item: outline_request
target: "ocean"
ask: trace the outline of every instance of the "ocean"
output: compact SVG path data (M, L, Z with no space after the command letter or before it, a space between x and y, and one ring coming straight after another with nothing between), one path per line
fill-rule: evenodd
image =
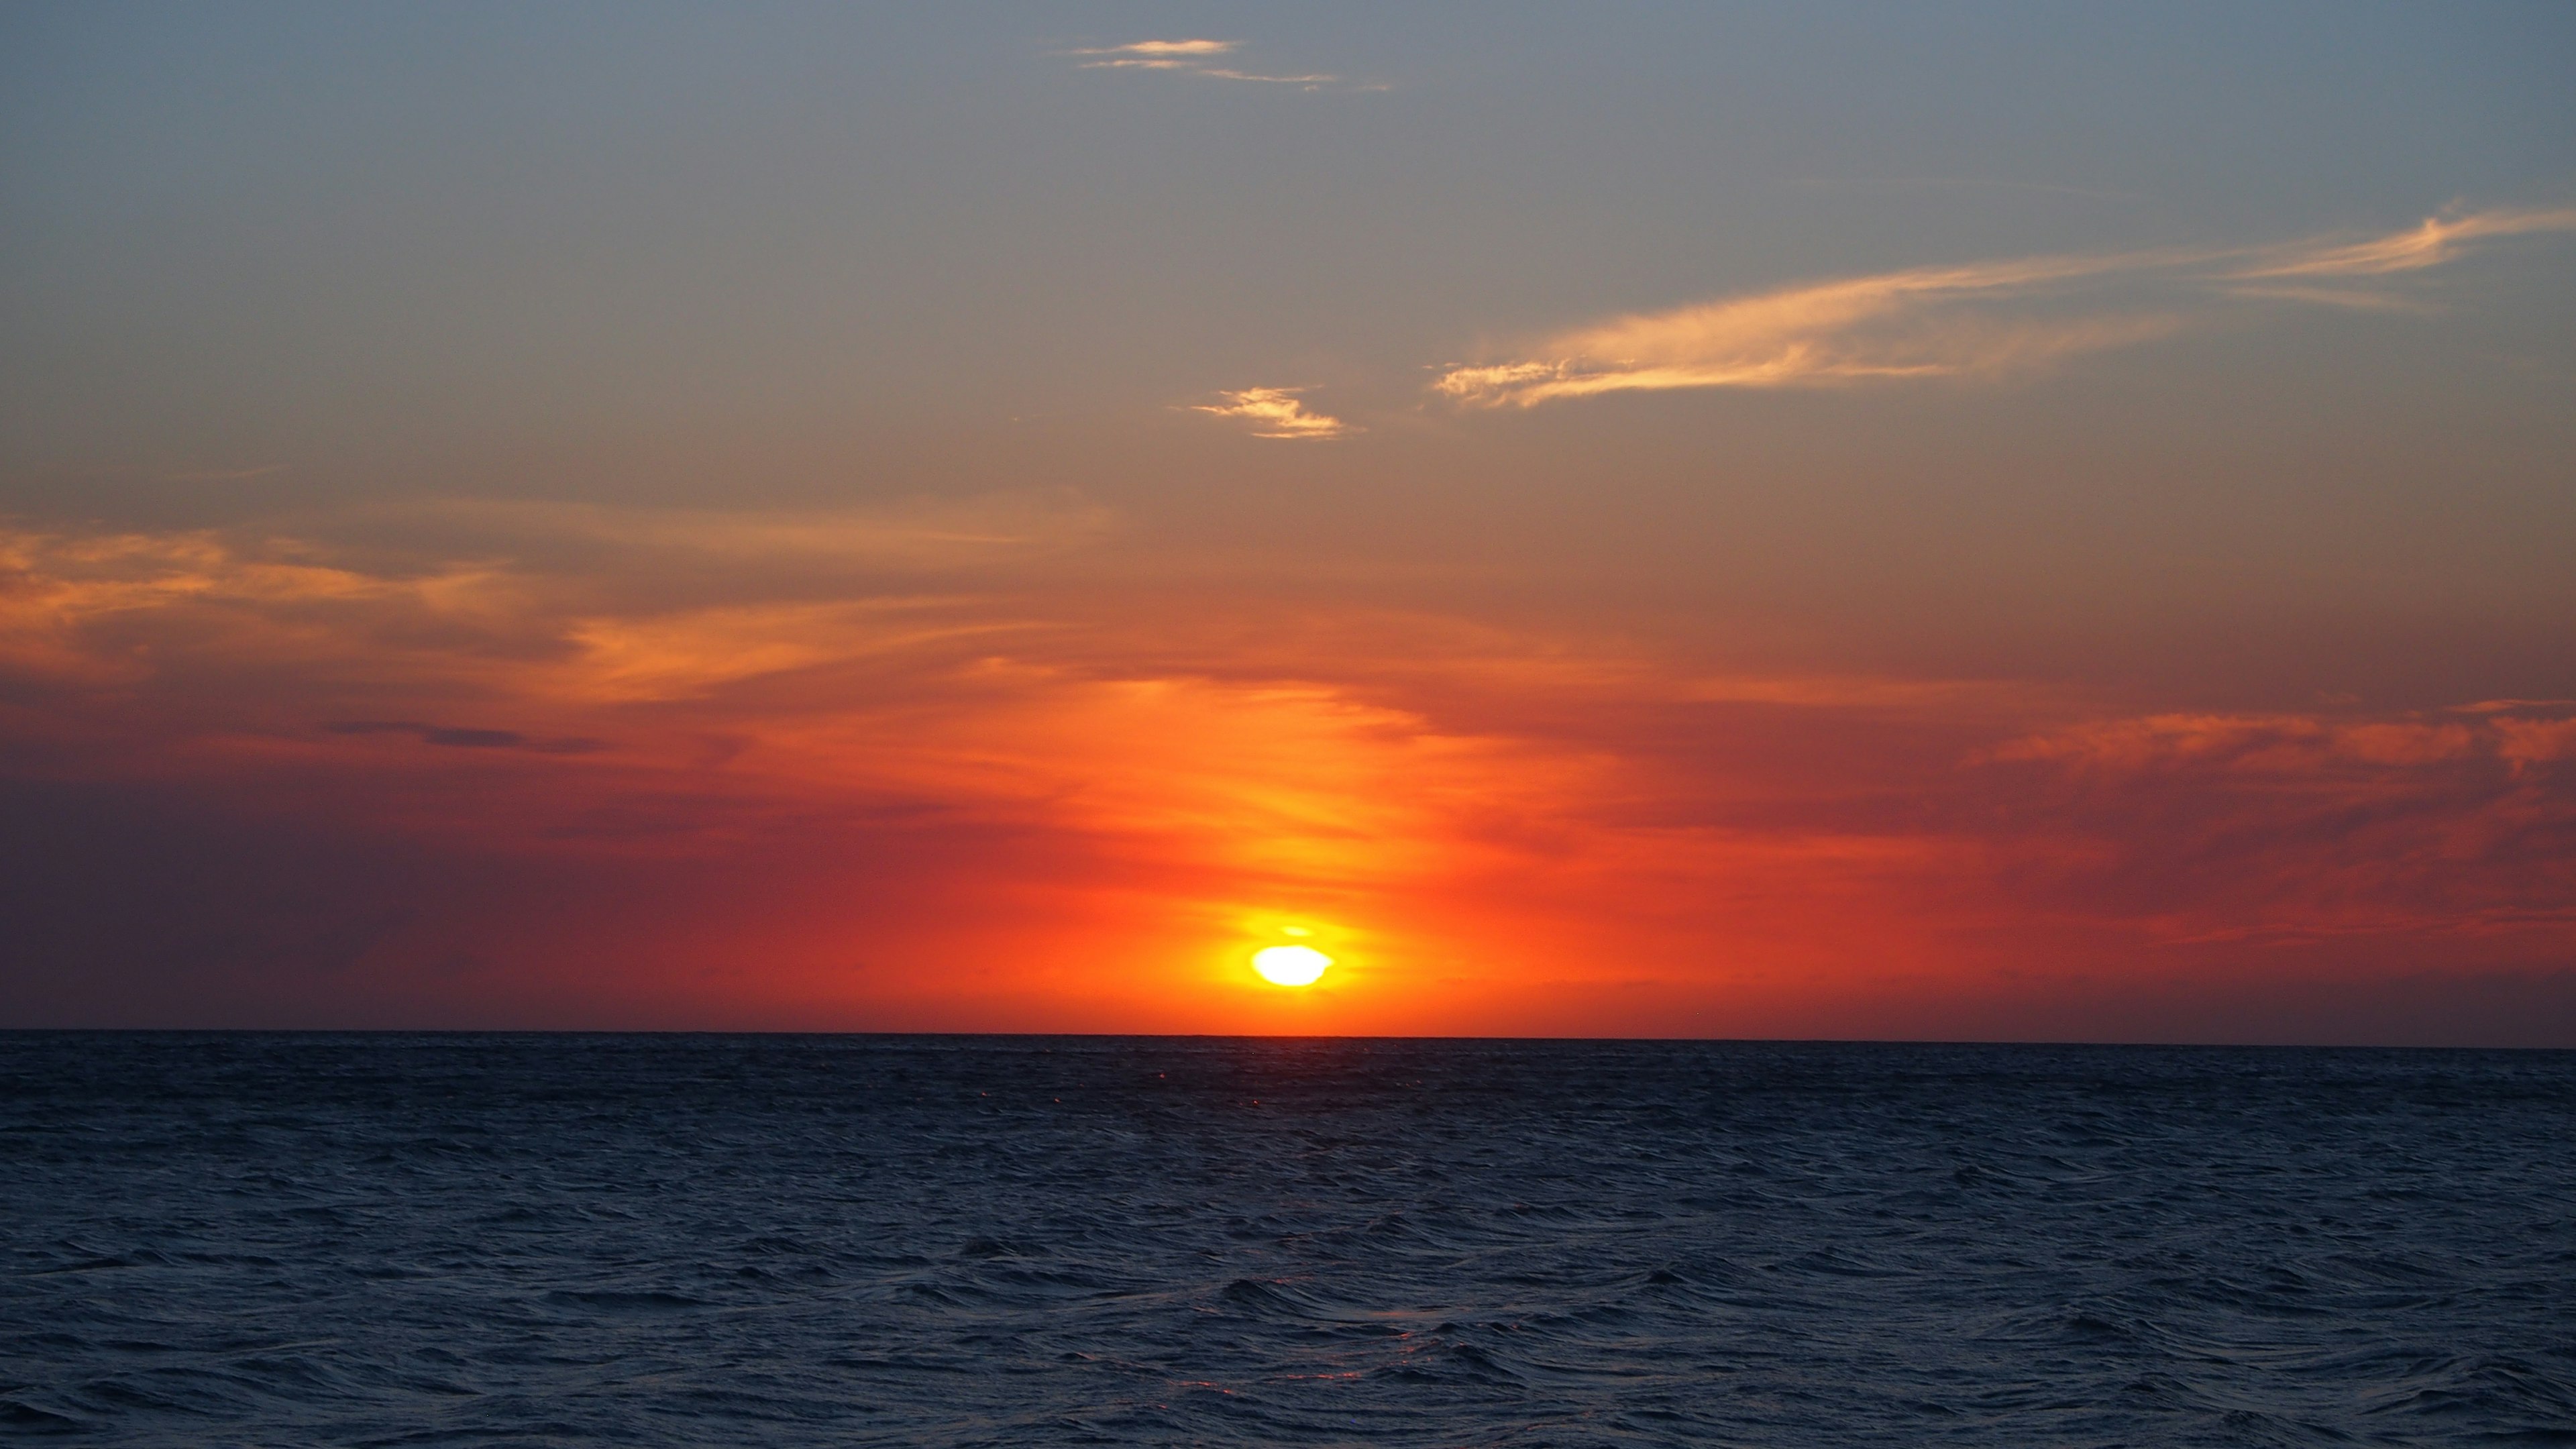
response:
M913 1036L7 1033L0 1048L0 1435L135 1445L2254 1445L2576 1443L2576 1053L1767 1043Z

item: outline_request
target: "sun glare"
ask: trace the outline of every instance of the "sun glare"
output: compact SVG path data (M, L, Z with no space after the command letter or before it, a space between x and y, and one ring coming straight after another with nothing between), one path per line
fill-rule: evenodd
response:
M1308 986L1317 981L1332 963L1331 957L1302 944L1266 948L1255 953L1252 959L1255 971L1264 979L1276 985L1296 987Z

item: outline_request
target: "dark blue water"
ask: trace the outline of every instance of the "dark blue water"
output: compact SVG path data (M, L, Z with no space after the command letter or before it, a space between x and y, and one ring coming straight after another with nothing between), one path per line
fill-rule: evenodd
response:
M2211 1445L2576 1442L2576 1054L1629 1043L563 1036L166 1036L0 1035L0 1436L62 1435L130 1445L664 1444Z

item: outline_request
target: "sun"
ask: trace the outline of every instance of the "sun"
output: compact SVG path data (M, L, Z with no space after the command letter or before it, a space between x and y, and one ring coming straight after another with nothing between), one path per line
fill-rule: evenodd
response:
M1264 979L1276 985L1295 987L1309 986L1316 982L1333 963L1331 957L1304 945L1287 945L1266 948L1255 953L1252 959L1255 971Z

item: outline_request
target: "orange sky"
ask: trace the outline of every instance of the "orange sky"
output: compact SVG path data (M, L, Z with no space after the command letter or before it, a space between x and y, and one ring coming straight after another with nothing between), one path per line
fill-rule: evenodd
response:
M133 964L52 985L52 1009L70 1016L118 998L140 1020L356 1020L858 1028L1774 1035L2205 1034L2236 1020L2392 1031L2463 970L2538 992L2576 939L2576 703L2505 700L2417 710L2170 711L2027 681L1736 673L1631 639L1491 626L1424 611L1251 604L1027 579L1096 529L1084 512L986 505L968 514L713 516L500 507L473 522L575 561L449 557L248 531L9 535L0 653L18 684L7 715L18 756L88 872L137 847L171 853L160 888L106 932ZM1250 976L1250 952L1295 939L1336 958L1323 985L1287 992ZM144 805L155 843L100 838L64 817ZM685 607L578 563L606 544L636 578L693 580Z
M2325 14L2383 82L2363 95L2311 43L2317 15L1837 20L1642 8L1606 29L1536 14L1469 36L1431 16L1236 17L1223 36L1130 33L1118 17L765 12L752 23L582 6L536 15L159 17L34 7L6 21L0 387L0 897L12 926L0 1025L505 1026L2576 1043L2576 119L2561 18ZM1260 982L1251 953L1299 941L1336 961L1311 989Z

